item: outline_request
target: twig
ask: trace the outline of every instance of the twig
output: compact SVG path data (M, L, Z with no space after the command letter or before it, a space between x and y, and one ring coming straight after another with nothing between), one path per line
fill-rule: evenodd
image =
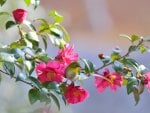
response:
M114 61L111 62L107 64L102 64L104 65L100 67L96 69L95 68L95 73L104 68L105 67L106 67L114 63ZM128 51L126 54L118 59L119 60L123 59L130 55L130 53L133 51ZM138 48L143 42L143 39L141 39L137 45L134 47Z
M21 80L18 81L20 81L31 86L31 87L35 87L33 84L27 81L19 79ZM6 75L10 76L10 74L1 70L0 71L0 72ZM16 80L17 78L18 77L12 76L12 78Z

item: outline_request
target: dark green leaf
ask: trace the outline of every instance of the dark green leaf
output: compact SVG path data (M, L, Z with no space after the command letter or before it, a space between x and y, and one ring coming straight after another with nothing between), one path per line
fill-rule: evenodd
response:
M40 94L38 90L36 89L30 89L28 95L29 99L31 104L33 104L39 100L40 98Z
M53 59L46 55L40 55L39 54L38 59L42 61L47 62Z
M46 93L42 91L40 91L40 99L39 97L40 102L45 102L47 103L45 104L50 103L51 100L50 99Z
M3 6L6 2L6 0L0 0L0 5Z
M85 66L85 73L90 75L90 74L94 72L94 67L93 63L88 60L84 59L81 59L83 62Z
M138 69L139 66L136 60L130 58L126 58L122 60L122 63L127 66L131 67L135 67L133 68Z
M133 45L129 47L128 51L131 52L132 52L137 50L137 46L136 46Z
M127 82L127 87L126 85L127 91L127 93L128 95L132 93L133 91L133 89L134 81L131 81L131 80Z
M52 99L53 99L59 110L60 110L60 105L59 101L55 95L51 93L50 95Z
M58 91L59 89L58 84L55 82L49 82L47 86L48 89L51 90Z
M6 24L6 29L8 29L16 25L17 24L13 21L8 21Z
M30 76L29 75L29 80L35 85L37 85L35 86L39 89L43 88L42 87L41 83L37 80L37 78Z
M15 67L13 63L7 62L3 62L3 67L4 69L11 77L14 76L15 72Z

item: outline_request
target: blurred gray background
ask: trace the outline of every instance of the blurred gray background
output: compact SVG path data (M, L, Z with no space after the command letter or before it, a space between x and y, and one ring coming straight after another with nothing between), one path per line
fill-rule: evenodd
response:
M129 44L128 40L119 37L119 34L125 34L132 35L130 34L146 35L150 35L150 6L149 8L150 0L41 0L41 5L38 9L34 11L31 7L27 9L22 0L18 0L18 5L10 0L8 0L8 5L4 6L0 10L10 11L17 8L25 8L31 12L27 15L29 20L40 17L47 18L50 9L54 9L64 16L64 20L63 24L66 28L70 34L72 39L71 43L75 45L75 49L81 56L90 60L95 63L97 67L101 64L97 57L97 53L104 53L109 55L112 49L117 46L121 47L123 50L123 54L126 52ZM21 83L14 83L14 81L7 77L3 77L7 81L3 81L0 85L0 113L64 113L150 113L150 94L147 90L141 95L141 100L137 106L134 106L134 100L132 95L128 96L125 88L118 89L115 93L110 91L109 89L102 93L101 94L97 92L95 87L93 84L93 79L86 80L84 83L84 87L90 92L90 96L85 102L74 105L71 105L68 107L63 106L60 112L55 109L55 105L51 105L50 108L51 110L49 112L49 106L45 106L44 104L37 103L32 106L29 103L27 96L27 90L30 88ZM0 26L0 42L6 44L18 37L14 33L18 31L14 29L7 30L9 31L4 31L4 22L1 21ZM150 54L147 53L142 55L135 53L130 55L141 63L145 64L147 68L150 68ZM48 48L48 52L55 54L55 52L52 48ZM1 20L5 21L7 19L3 17Z

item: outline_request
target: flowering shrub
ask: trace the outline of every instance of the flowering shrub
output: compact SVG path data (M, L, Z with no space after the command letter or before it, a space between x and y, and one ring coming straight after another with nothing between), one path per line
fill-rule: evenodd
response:
M17 9L12 12L14 18L6 23L6 29L17 26L18 31L20 38L17 40L7 45L0 45L0 65L1 63L0 72L9 76L14 79L18 82L19 81L31 86L28 94L31 105L32 104L38 101L43 102L50 103L53 99L60 110L60 105L58 97L62 99L67 106L67 103L74 104L85 101L89 95L87 91L78 82L92 77L96 78L94 84L99 92L103 92L106 88L110 87L111 91L116 91L118 87L126 86L127 94L133 94L135 99L136 104L139 102L140 96L143 93L145 85L150 91L150 72L145 72L147 71L145 66L140 64L135 60L129 57L132 52L139 51L143 53L148 51L148 47L144 43L150 41L150 37L146 36L141 36L133 35L129 36L125 35L120 36L127 38L131 43L127 52L124 56L123 54L122 56L120 48L115 48L109 56L100 53L98 56L101 61L103 65L96 69L91 61L81 58L79 58L79 54L75 51L73 46L69 44L70 39L69 35L65 29L61 24L63 17L54 10L50 11L50 17L53 18L54 22L50 23L46 20L42 18L37 19L30 22L26 18L28 14L26 10L22 9ZM50 39L51 43L58 48L58 54L54 58L48 55L46 50L48 46L47 39ZM24 0L27 5L34 5L35 10L39 4L41 0ZM11 16L11 14L7 12L0 12L0 16L7 15ZM45 48L39 47L42 39ZM5 4L6 0L1 0L0 3L1 6ZM111 64L113 71L114 72L110 72L108 68ZM39 25L35 25L37 22L41 23ZM24 25L28 28L24 29L23 25ZM83 73L86 77L82 77Z

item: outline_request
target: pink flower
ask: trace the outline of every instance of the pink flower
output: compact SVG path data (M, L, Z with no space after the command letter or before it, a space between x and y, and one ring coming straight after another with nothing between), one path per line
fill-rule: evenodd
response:
M66 44L64 48L59 50L58 52L58 56L57 54L56 59L64 63L66 65L64 66L68 66L70 63L78 61L78 53L75 53L74 51L74 47L70 47L69 44Z
M74 104L77 103L84 101L89 95L87 91L80 86L75 86L72 84L68 86L64 95L68 103Z
M112 91L116 91L117 90L117 86L121 87L122 83L121 85L122 79L122 78L120 74L116 72L114 72L110 74L109 70L108 69L104 69L106 70L104 71L102 76L106 77L106 79L105 79L101 77L95 77L95 85L97 89L99 92L103 92L107 87L111 87L110 88Z
M144 83L150 92L150 72L149 72L145 74L145 79Z
M54 81L59 83L62 82L62 81L64 77L64 65L61 63L57 61L49 61L47 64L43 62L39 63L36 67L36 72L38 76L38 79L41 83L51 81L49 82L53 82Z
M13 16L15 20L17 23L21 23L25 20L27 15L27 11L23 9L17 9L13 11Z

